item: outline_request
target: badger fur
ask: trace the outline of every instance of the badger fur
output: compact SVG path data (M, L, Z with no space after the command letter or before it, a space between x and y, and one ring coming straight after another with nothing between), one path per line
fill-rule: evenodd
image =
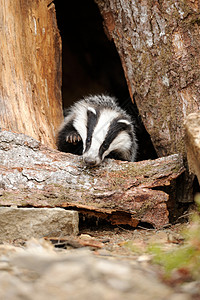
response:
M105 157L115 158L121 160L134 161L136 156L137 146L134 129L129 115L117 105L115 98L105 95L97 95L84 98L73 105L66 111L66 115L63 123L58 133L57 144L59 151L68 152L80 155L82 155L84 163L90 167L99 165L103 161Z

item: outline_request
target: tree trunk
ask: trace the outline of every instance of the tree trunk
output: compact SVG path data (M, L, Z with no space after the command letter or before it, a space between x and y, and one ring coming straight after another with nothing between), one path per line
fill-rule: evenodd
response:
M105 1L99 0L95 0L98 5L104 20L105 29L109 38L114 40L117 49L121 59L128 85L131 97L134 97L144 124L150 135L158 156L168 155L174 153L183 153L185 157L184 134L183 120L189 113L199 109L200 105L200 5L198 0L191 1L191 0L182 1L168 0L157 1L137 0L109 0Z
M197 175L198 181L200 185L200 112L196 112L198 113L193 113L188 116L187 117L185 123L185 137L186 135L185 141L186 139L187 156L190 172L191 172Z
M0 23L1 27L0 34L0 55L1 59L0 78L0 127L10 130L27 134L35 138L52 147L55 147L55 137L56 131L62 119L61 86L61 41L57 26L54 4L49 0L39 0L35 1L21 0L0 0Z

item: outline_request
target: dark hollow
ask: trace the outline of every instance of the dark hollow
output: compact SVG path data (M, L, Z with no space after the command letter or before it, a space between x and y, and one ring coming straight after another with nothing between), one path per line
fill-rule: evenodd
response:
M149 135L146 130L142 122L136 105L132 104L121 63L120 58L113 42L108 39L104 31L103 24L103 20L100 14L98 7L93 0L85 0L69 1L66 6L64 1L54 0L55 5L58 25L62 40L62 86L63 108L67 108L75 101L83 97L91 94L106 93L117 98L121 107L125 109L133 118L135 125L139 148L137 160L149 159L153 159L157 157Z

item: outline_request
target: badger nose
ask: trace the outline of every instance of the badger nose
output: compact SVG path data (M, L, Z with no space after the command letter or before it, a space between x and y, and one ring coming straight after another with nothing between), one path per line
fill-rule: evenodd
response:
M86 165L91 167L96 165L97 163L96 159L94 158L89 157L85 157L84 160L84 162Z

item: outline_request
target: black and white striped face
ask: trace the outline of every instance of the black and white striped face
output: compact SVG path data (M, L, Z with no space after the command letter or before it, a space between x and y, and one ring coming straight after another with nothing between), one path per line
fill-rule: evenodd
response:
M83 160L87 166L96 166L100 164L104 159L107 156L112 152L118 153L120 158L126 160L130 160L130 150L132 146L132 137L131 133L132 129L132 126L129 120L124 117L118 112L109 108L104 108L84 107L80 107L79 110L77 106L78 112L74 121L73 124L76 129L80 135L82 139L83 143Z

